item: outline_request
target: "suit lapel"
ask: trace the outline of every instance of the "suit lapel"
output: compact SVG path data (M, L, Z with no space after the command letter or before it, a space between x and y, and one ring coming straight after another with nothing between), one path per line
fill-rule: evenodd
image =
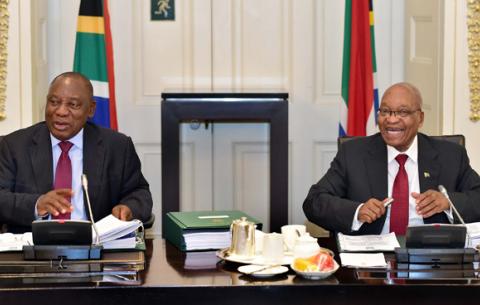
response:
M31 146L29 148L30 161L31 161L34 177L34 182L39 193L45 193L53 189L53 169L52 150L50 136L48 129L45 125L40 125L33 137Z
M103 169L105 154L104 146L101 138L98 133L98 130L91 125L87 123L84 130L83 149L83 172L87 175L88 181L89 194L92 206L93 214L95 215L99 215L99 211L96 211L96 203L99 198L101 181L103 180ZM88 210L87 202L84 200L86 211Z
M439 182L439 177L441 166L438 160L438 152L434 149L423 135L419 134L418 137L418 169L420 190L421 194L429 189L437 189Z
M379 134L375 135L369 143L369 154L365 159L365 165L367 170L367 174L371 192L371 197L382 200L388 196L388 179L387 156L386 146ZM365 231L364 233L371 234L377 234L381 232L385 221L385 214L383 217L371 224L362 226Z
M368 178L372 195L372 196L381 200L387 197L388 191L388 176L387 159L387 155L386 146L381 138L382 137L374 137L371 142L369 152L369 156L365 160Z
M440 172L441 172L441 165L438 159L438 151L433 147L431 145L424 135L420 134L418 136L418 149L419 153L418 158L418 163L420 192L422 193L430 189L436 190L438 189ZM428 218L424 218L424 223L449 223L448 219L445 213L437 213Z

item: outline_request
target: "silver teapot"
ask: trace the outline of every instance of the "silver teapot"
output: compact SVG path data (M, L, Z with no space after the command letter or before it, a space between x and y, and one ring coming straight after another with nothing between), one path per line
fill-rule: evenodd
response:
M247 221L247 217L240 217L242 218L233 221L230 227L231 235L231 245L230 249L229 254L247 258L255 256L255 230L256 226L253 222Z

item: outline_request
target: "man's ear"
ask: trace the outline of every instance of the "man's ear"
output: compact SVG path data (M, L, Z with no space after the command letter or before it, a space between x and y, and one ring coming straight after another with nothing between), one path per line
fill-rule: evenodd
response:
M424 112L422 111L420 111L420 120L419 127L420 129L423 125L424 121Z
M91 102L90 103L89 108L88 117L91 118L94 116L96 109L96 101L92 98Z

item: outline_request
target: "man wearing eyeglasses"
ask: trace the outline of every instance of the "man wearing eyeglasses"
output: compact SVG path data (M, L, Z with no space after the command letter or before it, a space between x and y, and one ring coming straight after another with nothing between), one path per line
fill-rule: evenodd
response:
M343 143L329 169L317 184L312 186L303 205L304 212L309 220L331 231L349 234L376 234L394 232L398 235L404 235L408 226L430 223L454 223L454 218L447 198L437 190L439 185L443 185L448 190L449 196L466 222L480 221L480 177L470 166L466 150L459 145L447 141L437 140L418 132L424 121L421 95L416 87L408 83L398 83L387 89L383 96L377 116L380 133L371 136L354 139Z
M8 230L14 232L31 231L30 227L33 220L43 218L76 219L89 219L88 212L81 184L81 174L87 174L93 217L97 220L111 214L122 220L128 220L135 218L145 221L150 217L152 206L152 199L148 184L141 172L141 165L131 139L124 135L109 129L103 128L86 121L94 115L96 106L91 82L80 73L66 72L58 76L51 82L45 106L45 121L14 132L4 137L0 144L0 223L8 224Z

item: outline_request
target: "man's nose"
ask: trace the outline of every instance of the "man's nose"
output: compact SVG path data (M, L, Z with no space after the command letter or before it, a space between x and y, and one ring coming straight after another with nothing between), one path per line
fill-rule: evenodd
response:
M58 107L55 112L58 115L68 115L69 111L68 107L66 103L61 103Z

